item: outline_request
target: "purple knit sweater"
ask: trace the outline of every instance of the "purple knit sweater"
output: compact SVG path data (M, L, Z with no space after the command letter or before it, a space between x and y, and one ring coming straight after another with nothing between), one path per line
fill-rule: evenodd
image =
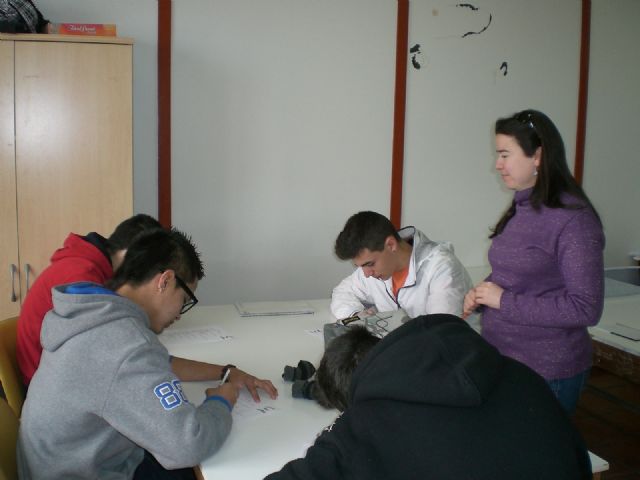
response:
M516 359L527 365L546 379L559 379L571 377L589 368L592 362L592 349L587 327L597 324L602 313L604 296L604 278L603 258L604 236L601 225L591 209L548 208L543 206L538 211L532 207L529 200L532 188L515 193L516 213L499 236L494 238L488 254L493 273L487 279L504 288L499 309L484 307L482 322L482 335L503 354ZM574 204L579 202L571 197L563 197L563 204Z

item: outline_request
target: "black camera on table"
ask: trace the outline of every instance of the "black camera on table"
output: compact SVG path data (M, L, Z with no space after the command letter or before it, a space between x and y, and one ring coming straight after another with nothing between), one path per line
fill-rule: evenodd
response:
M293 367L288 365L284 367L282 378L286 381L292 381L292 395L294 398L315 399L314 393L315 387L315 381L310 379L314 376L316 370L311 362L304 360L300 360L297 366Z
M292 394L293 398L300 398L312 400L315 400L316 398L315 392L316 384L315 380L298 380L293 382L292 389Z
M314 366L309 362L305 360L300 360L296 368L288 365L284 367L282 378L286 381L302 381L307 380L314 375L316 370Z

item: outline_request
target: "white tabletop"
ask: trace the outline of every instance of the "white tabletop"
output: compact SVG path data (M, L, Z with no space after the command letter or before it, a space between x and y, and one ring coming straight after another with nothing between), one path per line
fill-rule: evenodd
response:
M628 296L605 298L604 310L600 321L597 326L589 328L589 331L593 339L636 356L640 356L640 341L635 341L610 333L612 328L618 323L640 330L640 295L630 295Z
M279 398L273 402L265 393L259 406L268 413L259 416L254 410L243 409L248 413L242 416L243 408L239 402L234 409L234 424L229 437L218 452L201 464L201 470L205 479L258 479L281 468L287 462L303 455L318 434L335 419L338 411L324 409L311 400L292 398L291 383L280 378L285 365L297 366L299 360L308 360L317 367L324 348L321 326L336 319L328 312L329 300L308 301L314 310L314 314L250 317L240 317L234 305L195 307L160 337L172 355L224 365L230 363L258 377L271 380L279 391ZM205 398L204 389L218 382L190 382L182 385L191 403L200 404ZM205 327L217 327L226 335L234 337L224 340L210 341L217 333L210 330L196 330ZM189 331L191 336L188 340L175 337ZM254 404L248 399L245 406Z
M322 325L336 320L328 310L329 300L313 300L307 302L314 310L314 314L249 317L241 317L234 305L196 307L161 337L173 355L220 364L231 363L259 377L270 379L279 390L279 398L274 401L263 395L260 404L244 403L253 407L260 408L269 413L259 414L247 409L248 414L238 417L239 403L234 410L234 424L229 437L218 452L201 464L201 470L205 479L231 478L235 480L258 479L278 470L287 462L303 455L318 434L336 418L337 411L324 409L312 401L291 398L291 383L282 380L281 375L285 365L296 366L299 360L308 360L317 366L323 351ZM196 405L204 400L204 390L209 386L215 386L218 382L192 382L183 384L186 395ZM610 468L606 461L590 452L593 472L601 472ZM632 304L632 299L613 303Z
M589 451L589 455L592 467L592 472L594 474L609 470L609 463L605 460Z

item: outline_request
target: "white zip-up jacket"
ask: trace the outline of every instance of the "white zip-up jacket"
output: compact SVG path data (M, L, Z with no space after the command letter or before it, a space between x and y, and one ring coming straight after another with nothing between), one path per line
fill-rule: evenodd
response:
M398 292L397 300L393 295L392 279L382 280L372 277L365 277L362 268L358 268L332 291L331 311L336 318L343 319L374 305L379 312L395 311L402 308L411 319L424 314L446 313L461 316L463 307L464 296L473 287L469 274L455 255L453 247L449 242L436 242L429 240L425 234L413 227L405 227L397 232L402 239L412 244L412 253L410 258L409 271L403 287Z

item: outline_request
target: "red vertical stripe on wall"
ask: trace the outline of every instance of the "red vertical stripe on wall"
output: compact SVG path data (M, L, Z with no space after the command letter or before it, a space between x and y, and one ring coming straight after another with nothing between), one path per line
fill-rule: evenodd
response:
M581 40L578 99L578 113L576 139L576 154L574 168L574 175L578 183L582 185L584 166L584 162L588 93L590 46L591 0L582 0L581 31Z
M171 226L171 0L158 0L158 192L158 219L166 227ZM409 0L398 0L397 19L396 62L391 184L390 219L398 229L401 225L404 155L408 42ZM581 40L577 129L574 174L578 183L582 183L583 173L587 107L590 45L591 0L582 0Z
M163 226L170 227L172 223L171 214L171 0L158 0L158 36L157 40L158 86L158 219Z
M398 0L397 25L396 56L395 91L394 104L394 116L392 158L391 187L390 219L396 228L400 228L402 208L403 176L406 98L406 91L408 44L409 0Z

